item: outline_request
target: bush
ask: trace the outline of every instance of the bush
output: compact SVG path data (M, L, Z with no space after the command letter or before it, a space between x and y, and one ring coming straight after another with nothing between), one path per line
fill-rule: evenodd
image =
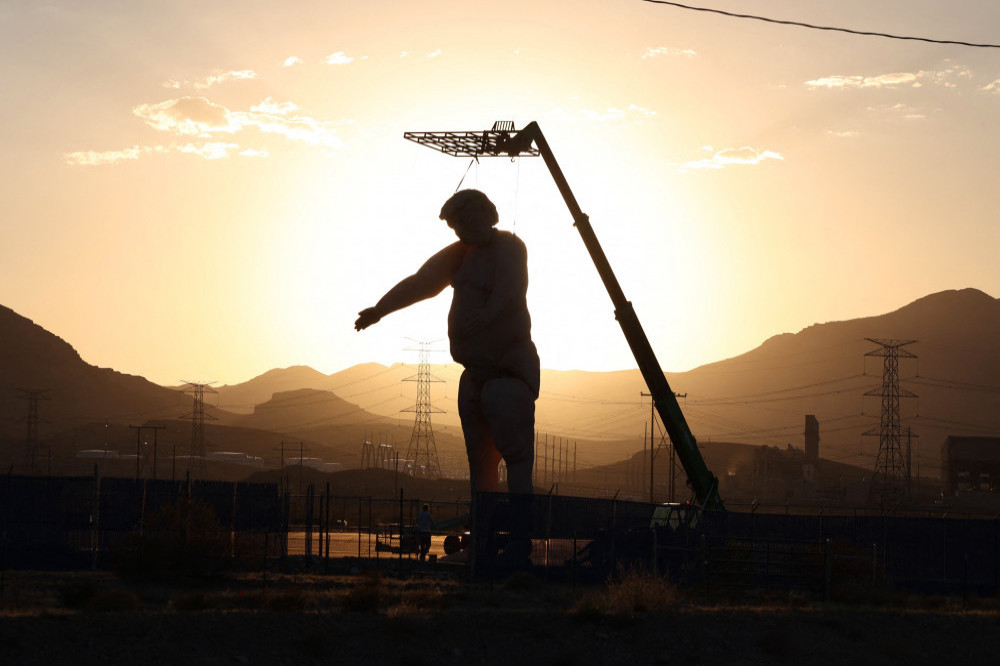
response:
M204 575L220 571L226 562L228 549L228 533L221 528L211 508L203 502L182 497L176 504L166 505L150 516L143 530L134 532L124 543L112 552L112 562L116 571L125 576L141 578L159 578L180 575Z

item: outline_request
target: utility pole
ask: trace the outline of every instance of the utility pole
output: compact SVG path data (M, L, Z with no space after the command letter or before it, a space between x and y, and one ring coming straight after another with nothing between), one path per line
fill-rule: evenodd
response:
M649 502L654 503L654 459L660 448L667 448L667 444L662 433L659 442L654 442L656 412L655 407L655 401L651 400L651 412L649 433L650 439L649 466ZM669 442L668 495L668 502L675 502L676 458L676 453L673 443L667 435ZM687 393L674 393L674 398L687 398ZM640 392L641 397L652 397L652 393Z
M883 357L882 387L866 392L864 396L878 396L882 397L880 423L879 428L866 431L863 435L878 435L879 446L869 492L869 503L877 499L882 508L896 507L902 502L905 491L903 485L908 470L901 448L900 398L918 397L911 392L900 387L898 369L900 358L918 358L915 354L903 348L918 341L865 338L870 342L879 345L878 349L868 352L865 356Z
M166 425L147 425L137 426L129 425L129 428L136 430L137 436L136 461L136 477L137 481L141 477L149 462L149 449L148 442L142 440L142 430L152 430L154 435L152 470L152 479L155 483L157 474L156 470L157 462L157 431L166 429Z
M402 381L417 381L417 398L415 406L401 411L415 412L415 419L407 455L407 464L412 465L411 471L414 476L430 478L439 478L441 473L431 421L431 413L443 413L443 411L432 406L430 399L430 382L444 382L430 374L430 365L428 359L430 342L418 342L419 348L409 348L419 352L420 361L417 375Z
M39 416L39 401L52 399L47 395L50 389L25 389L19 388L20 398L28 401L27 415L16 422L26 424L25 451L25 464L31 475L35 474L35 462L39 448L38 429L39 424L43 422Z
M361 462L361 469L367 469L374 466L374 447L371 441L366 438L362 445Z
M204 414L204 392L217 393L210 384L190 382L186 382L182 392L193 394L193 406L192 413L183 416L180 418L192 421L191 443L189 463L189 469L193 476L203 478L206 471L204 426L205 420L216 420L214 416Z

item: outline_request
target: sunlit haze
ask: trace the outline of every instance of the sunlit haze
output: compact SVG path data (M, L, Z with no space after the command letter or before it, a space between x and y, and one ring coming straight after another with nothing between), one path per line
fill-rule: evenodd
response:
M513 231L528 244L533 333L544 369L615 370L635 367L594 268L541 159L455 159L403 139L404 131L483 130L497 120L538 121L666 370L680 371L749 351L771 336L825 321L881 314L939 290L972 287L1000 296L997 158L1000 153L1000 50L873 38L728 18L631 0L503 3L90 1L14 2L0 6L0 134L4 151L0 169L0 302L70 342L87 362L173 385L185 380L236 384L276 367L306 364L328 374L362 362L417 362L410 340L445 340L449 293L390 316L361 334L352 329L356 314L455 237L437 213L459 183L484 190L499 206L502 228ZM994 43L1000 34L1000 4L992 0L952 3L910 0L817 2L704 0L704 6L861 30Z

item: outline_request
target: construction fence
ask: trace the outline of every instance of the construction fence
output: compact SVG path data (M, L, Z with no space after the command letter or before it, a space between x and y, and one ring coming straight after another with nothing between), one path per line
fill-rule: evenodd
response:
M843 507L831 508L751 505L713 513L693 506L536 495L530 499L532 542L531 562L549 577L598 580L635 568L666 574L679 583L724 588L744 587L806 590L828 598L833 590L847 587L907 590L915 593L996 595L1000 589L1000 517L934 515L930 512L904 514ZM475 542L479 576L493 576L490 565L509 537L512 514L518 512L507 495L480 494L474 513L477 534L490 535Z
M493 566L511 534L512 497L501 493L481 493L472 505L463 501L428 501L406 497L401 490L389 498L339 496L329 484L293 493L280 485L186 480L174 481L89 477L35 477L0 475L0 569L69 570L110 569L153 574L160 571L202 574L225 569L259 570L287 566L342 570L341 564L400 568L417 558L416 515L426 502L435 521L429 561L454 553L470 531L478 535L472 545L473 576L488 577L504 573ZM711 513L689 505L666 505L592 498L537 495L521 499L531 543L530 562L541 576L552 580L600 581L633 567L663 573L680 583L718 587L796 588L826 594L839 585L899 588L923 593L972 593L994 595L1000 587L1000 521L995 517L891 514L840 508L791 510L787 507L730 507L729 511Z
M278 484L186 480L178 481L90 477L45 477L8 475L0 477L0 569L71 570L114 568L130 570L177 569L190 573L204 573L226 567L252 569L268 567L298 557L308 566L338 558L358 558L378 560L392 556L417 557L416 513L427 503L435 520L461 535L468 521L469 502L427 502L399 495L394 498L336 496L328 484L321 489L311 485L295 494ZM431 554L443 555L446 534L434 535Z

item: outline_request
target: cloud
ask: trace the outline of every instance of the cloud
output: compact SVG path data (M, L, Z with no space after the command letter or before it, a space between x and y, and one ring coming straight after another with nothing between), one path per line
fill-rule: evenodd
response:
M138 160L141 156L155 152L164 152L161 147L145 147L135 146L130 148L104 151L78 151L64 154L65 163L75 166L96 166L109 164L114 165L125 161Z
M728 148L715 152L712 157L673 165L684 171L707 169L712 169L716 170L731 166L750 165L757 165L768 159L784 160L783 156L776 152L768 150L760 150L747 146L737 148Z
M842 89L853 88L878 88L917 84L918 75L911 73L894 73L870 77L862 76L843 76L837 75L824 77L805 82L806 86L812 88L838 88Z
M913 107L902 103L897 103L892 105L872 106L867 107L867 110L876 113L893 118L901 117L906 120L921 120L926 118L926 114L921 112Z
M919 88L925 85L934 85L949 88L957 88L964 82L973 79L973 73L966 68L958 66L950 66L937 71L927 71L892 73L875 76L849 75L836 75L823 77L805 82L806 87L813 89L822 88L835 89L871 89L907 87Z
M230 112L224 107L213 103L203 97L183 97L155 104L142 104L133 108L133 113L155 129L185 135L203 135L220 132L232 133L238 131L230 116Z
M154 129L184 136L199 136L207 139L217 134L235 134L253 127L264 133L281 135L290 140L330 148L341 148L343 143L329 123L298 114L298 107L290 102L280 103L269 97L247 111L232 111L203 97L184 97L152 105L141 105L134 108L133 113L143 119Z
M338 52L331 54L324 59L324 63L332 65L345 65L354 61L354 58L346 55L344 51L338 51Z
M202 79L194 81L184 80L170 80L162 84L164 88L179 89L186 87L191 87L198 90L206 90L216 85L230 81L249 80L259 77L256 72L252 70L235 70L226 72L218 71Z
M999 78L982 87L981 90L986 91L984 92L1000 93L1000 78Z
M661 46L662 47L648 47L640 58L645 59L669 56L693 57L697 55L695 51L690 49L685 49Z
M205 142L198 144L189 143L177 146L176 150L182 153L194 154L210 160L220 159L228 157L232 153L238 151L239 147L238 144L222 142Z
M285 59L283 63L283 67L291 67L303 64L303 60L296 56L292 56Z
M855 130L828 130L824 133L827 135L839 138L851 138L859 136L859 132Z
M166 154L170 153L193 154L208 160L222 159L230 156L238 150L239 146L235 143L223 142L190 142L181 144L146 146L136 146L126 149L103 151L80 151L64 154L64 161L71 166L94 166L115 165L127 161L133 161L152 154ZM267 155L266 151L259 151L248 149L238 154L250 157Z
M441 49L437 49L426 56L428 58L435 58L441 55L442 54L442 50Z
M298 110L298 106L292 102L288 102L278 103L269 96L259 104L251 107L251 111L259 113L270 114L287 115Z

